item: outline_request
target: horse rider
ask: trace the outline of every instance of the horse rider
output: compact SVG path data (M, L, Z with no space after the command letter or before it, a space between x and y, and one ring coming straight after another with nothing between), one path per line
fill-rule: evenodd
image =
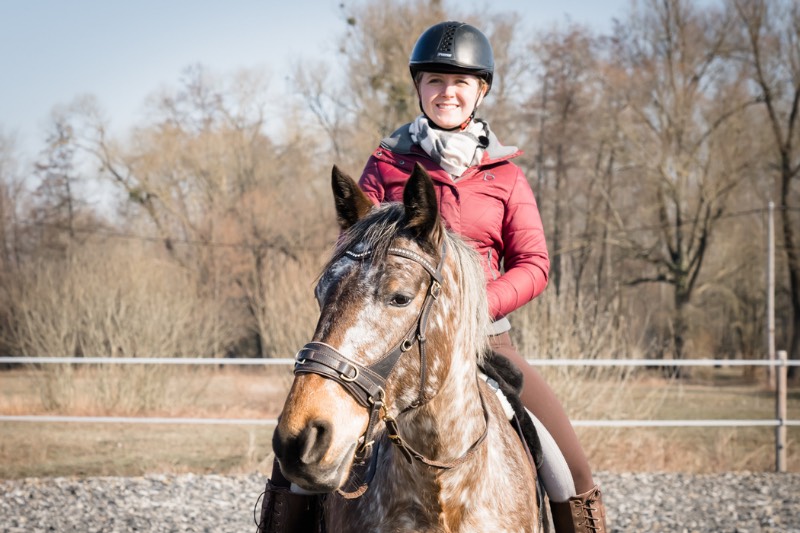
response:
M493 319L489 343L495 355L507 358L518 368L524 379L519 399L532 416L542 447L542 461L537 471L547 494L556 533L606 532L605 511L601 491L594 481L589 463L560 401L538 371L520 355L511 341L508 315L538 296L547 284L550 263L542 222L534 195L521 169L512 160L522 153L517 147L501 145L487 121L476 117L477 110L493 86L494 56L490 42L480 30L466 23L449 21L431 26L420 35L410 55L409 67L422 113L383 140L368 160L358 185L374 203L402 201L403 187L417 162L427 170L434 182L441 216L447 227L470 243L479 254L485 271L489 311ZM262 523L276 523L267 507L279 499L285 502L281 521L287 529L263 528L259 531L299 531L288 526L293 516L308 517L308 497L292 493L276 464L265 499Z

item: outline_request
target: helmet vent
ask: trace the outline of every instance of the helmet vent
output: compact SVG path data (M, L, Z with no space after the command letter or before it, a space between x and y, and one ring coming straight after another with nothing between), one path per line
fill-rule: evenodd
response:
M446 52L452 52L453 50L454 38L457 27L456 25L448 25L443 33L439 48L439 51Z

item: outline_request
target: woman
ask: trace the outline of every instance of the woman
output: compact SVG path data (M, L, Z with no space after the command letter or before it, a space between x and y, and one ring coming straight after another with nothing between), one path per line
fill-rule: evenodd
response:
M465 238L480 253L486 275L490 313L494 319L490 340L494 352L512 361L524 375L521 401L532 414L543 449L543 463L538 470L550 501L556 532L605 532L605 510L587 460L563 408L540 374L523 359L511 343L507 315L539 295L546 286L550 262L535 197L520 168L510 161L522 152L515 147L501 145L485 121L475 118L476 111L491 87L494 70L493 50L486 36L473 26L458 22L443 22L423 31L412 52L409 65L423 114L382 141L368 161L358 185L376 203L402 200L403 188L416 163L423 165L433 180L442 217L448 228ZM288 484L276 466L265 497L260 531L291 531L304 526L291 520L310 518L309 504L302 496L288 491Z
M486 275L490 313L494 319L491 344L494 351L512 361L524 375L521 401L533 415L543 444L544 460L540 473L550 500L556 532L605 531L605 512L599 490L593 481L590 467L573 429L559 401L539 373L524 360L511 343L507 315L539 295L547 284L549 261L541 220L533 193L520 168L510 161L521 153L517 148L501 145L485 121L475 118L476 111L491 88L494 70L493 52L487 37L473 26L458 22L444 22L431 27L420 36L411 54L409 67L419 98L422 114L384 140L368 161L359 183L364 192L376 203L402 200L403 187L415 164L420 163L433 178L442 216L447 226L471 243L480 254Z

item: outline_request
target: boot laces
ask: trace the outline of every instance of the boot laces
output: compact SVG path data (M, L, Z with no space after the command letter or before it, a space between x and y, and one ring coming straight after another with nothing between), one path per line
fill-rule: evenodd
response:
M598 517L599 508L593 504L597 501L595 497L588 497L583 506L583 513L585 521L585 526L592 531L600 531L603 529L599 523L600 519L599 515Z

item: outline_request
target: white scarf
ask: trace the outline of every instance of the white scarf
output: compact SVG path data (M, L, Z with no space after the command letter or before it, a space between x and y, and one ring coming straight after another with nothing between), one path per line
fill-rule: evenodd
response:
M479 119L473 119L464 130L447 131L432 127L427 117L420 115L410 125L409 131L412 141L419 145L431 158L453 177L459 177L471 166L479 162L484 149L488 144L488 137L489 129L487 124Z

